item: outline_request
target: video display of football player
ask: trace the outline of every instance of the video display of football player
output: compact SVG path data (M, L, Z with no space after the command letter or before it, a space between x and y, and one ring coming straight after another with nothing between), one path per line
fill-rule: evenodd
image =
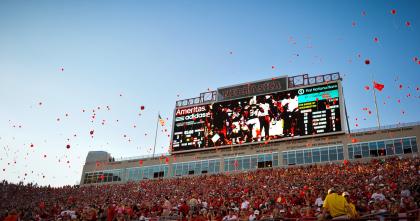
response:
M298 121L301 120L298 105L297 91L290 91L286 93L276 93L268 95L263 95L211 104L209 109L210 115L210 120L206 122L205 138L207 147L247 143L252 142L266 141L272 139L276 139L284 137L291 137L299 134L298 130Z

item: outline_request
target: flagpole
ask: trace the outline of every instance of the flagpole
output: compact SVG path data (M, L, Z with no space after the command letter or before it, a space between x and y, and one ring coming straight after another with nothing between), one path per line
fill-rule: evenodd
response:
M159 118L160 113L158 112L157 120L156 127L155 135L154 144L153 153L152 158L154 158L155 152L156 143L157 137L158 128Z
M380 129L381 125L380 126L380 121L378 108L376 94L375 87L373 87L372 90L373 90L374 100L376 112L377 119L378 129ZM375 86L375 82L373 82L374 84Z

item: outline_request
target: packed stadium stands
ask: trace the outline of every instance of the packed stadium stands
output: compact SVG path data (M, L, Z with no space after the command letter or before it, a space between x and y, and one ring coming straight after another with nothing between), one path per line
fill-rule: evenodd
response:
M298 220L310 220L323 219L323 204L328 192L338 200L344 192L347 206L353 204L357 214L352 214L346 207L345 214L336 214L337 208L332 208L330 198L327 206L332 217L348 215L352 218L377 219L391 218L404 219L408 216L418 220L420 201L420 160L418 156L411 155L407 157L397 157L374 159L367 161L343 161L338 163L266 169L242 172L149 180L108 185L68 186L59 188L42 187L35 185L12 184L4 181L0 184L0 220L37 220L147 220L151 219L202 220L232 221L237 220L277 220L281 219Z

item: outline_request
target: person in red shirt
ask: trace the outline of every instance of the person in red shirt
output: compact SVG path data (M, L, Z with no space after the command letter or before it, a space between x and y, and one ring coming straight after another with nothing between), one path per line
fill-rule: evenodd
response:
M107 221L112 221L114 219L115 213L115 204L109 204L108 208L107 209Z
M133 211L131 203L129 203L125 208L125 212L128 216L129 220L130 219L133 217L134 213L134 211Z
M19 218L15 209L14 209L10 211L8 215L4 220L5 221L18 221Z
M189 211L189 208L185 201L185 200L182 199L181 202L181 207L180 205L179 210L184 218L185 217L186 217Z

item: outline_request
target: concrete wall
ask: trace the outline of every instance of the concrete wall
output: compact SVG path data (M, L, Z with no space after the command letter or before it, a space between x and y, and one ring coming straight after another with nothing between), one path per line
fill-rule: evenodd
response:
M377 130L356 133L346 134L345 133L333 135L305 138L297 138L267 143L262 142L258 144L246 145L231 147L227 147L190 153L176 154L169 156L169 164L209 159L221 158L221 170L223 170L223 158L227 157L279 152L279 166L284 166L281 152L287 150L303 149L317 147L321 147L339 145L343 145L344 151L344 159L348 159L348 153L347 144L379 140L409 137L416 137L417 143L420 142L420 124L413 126L409 126L391 129ZM93 171L115 169L121 169L140 166L139 159L124 161L110 162L101 158L93 161L90 157L84 166L82 175L81 184L83 183L84 173ZM142 166L147 166L165 164L165 157L156 157L154 158L142 159ZM171 167L169 167L169 174L171 174Z

